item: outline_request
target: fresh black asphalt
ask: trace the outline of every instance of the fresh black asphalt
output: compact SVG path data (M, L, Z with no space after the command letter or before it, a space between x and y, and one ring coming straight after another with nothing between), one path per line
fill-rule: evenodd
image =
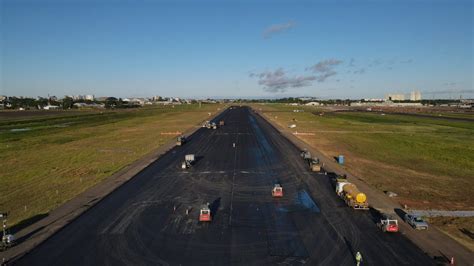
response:
M19 265L271 265L281 264L298 265L355 265L354 254L359 250L363 256L363 265L430 265L434 262L417 247L400 234L384 234L375 226L376 216L373 211L357 211L349 208L335 195L329 176L309 172L296 147L285 138L265 120L246 107L235 107L222 113L217 120L224 119L226 124L217 130L202 128L192 135L184 146L174 148L107 197L15 263ZM214 217L212 223L198 223L199 207L208 202ZM196 154L197 160L193 168L182 170L181 165L185 154ZM275 182L281 183L284 189L284 198L278 199L271 198L271 190ZM186 208L191 211L186 215Z

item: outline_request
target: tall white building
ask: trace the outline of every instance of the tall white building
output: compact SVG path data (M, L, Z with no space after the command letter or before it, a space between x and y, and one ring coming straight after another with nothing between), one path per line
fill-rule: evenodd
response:
M84 96L85 100L95 101L94 100L94 95L86 95Z
M410 100L413 101L420 101L421 99L421 95L420 91L412 91L410 94Z

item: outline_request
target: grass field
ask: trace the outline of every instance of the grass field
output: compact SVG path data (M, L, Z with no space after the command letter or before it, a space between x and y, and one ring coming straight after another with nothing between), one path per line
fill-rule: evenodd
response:
M124 110L108 111L59 112L55 115L44 115L40 112L25 116L13 114L0 120L0 165L2 170L0 174L0 211L10 213L9 224L14 225L33 217L45 214L51 210L138 159L149 153L176 136L162 133L184 131L196 125L208 117L209 112L215 113L222 105L213 104L200 107L196 105L166 106Z
M322 111L312 107L298 107L275 104L271 105L257 105L256 108L261 108L267 117L285 127L291 124L297 125L294 131L311 134L298 136L328 156L333 157L341 154L345 155L345 166L348 171L360 177L379 190L396 192L400 196L396 199L402 204L407 204L410 208L431 209L450 209L473 210L474 192L474 123L467 121L459 121L410 116L361 112L348 112L326 113L319 115ZM294 113L293 109L304 109L305 112Z

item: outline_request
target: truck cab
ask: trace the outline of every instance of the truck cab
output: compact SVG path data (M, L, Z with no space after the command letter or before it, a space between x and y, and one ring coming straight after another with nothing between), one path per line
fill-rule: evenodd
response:
M399 220L388 217L385 217L384 219L383 217L378 225L383 232L390 232L394 233L399 231L398 222L398 221Z
M275 184L272 190L272 197L283 197L283 189L280 184Z
M200 209L199 221L202 222L210 222L212 220L211 213L210 209L209 208L207 204Z

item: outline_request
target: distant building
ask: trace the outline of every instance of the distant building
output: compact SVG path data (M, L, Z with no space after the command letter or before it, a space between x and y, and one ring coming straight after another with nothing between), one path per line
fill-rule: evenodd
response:
M318 106L321 104L318 102L309 102L304 105L311 106Z
M410 94L410 101L420 101L421 99L421 93L418 91L412 91Z
M104 104L88 103L74 103L74 106L78 108L105 108L105 105Z
M85 94L84 99L90 101L94 101L94 95L86 95Z
M53 110L61 108L59 107L61 106L51 105L49 104L43 107L44 110Z
M394 101L404 101L405 99L405 95L403 94L387 94L385 98L385 100Z
M367 98L363 100L366 102L383 102L384 100L385 99L371 98Z

